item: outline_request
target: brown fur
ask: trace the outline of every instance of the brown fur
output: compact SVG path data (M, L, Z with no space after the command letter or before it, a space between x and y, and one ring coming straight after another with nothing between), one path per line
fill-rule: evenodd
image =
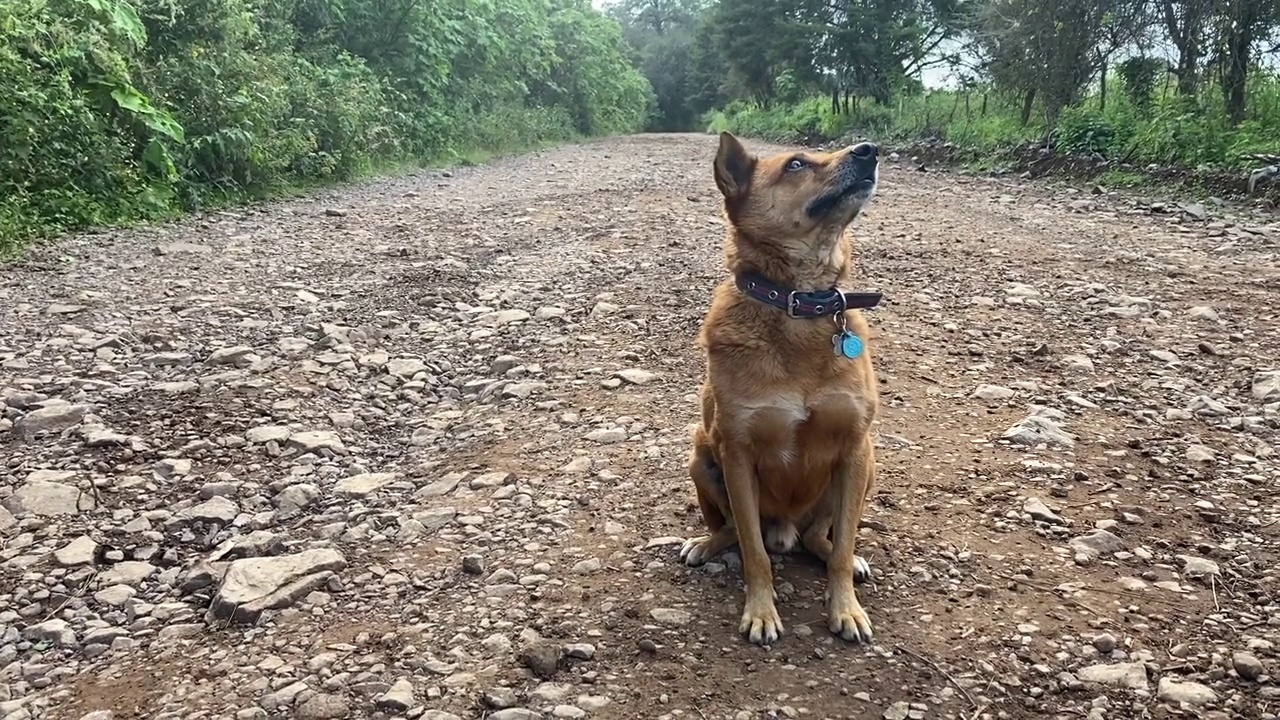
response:
M827 610L830 629L847 640L871 640L871 625L857 598L853 580L869 575L870 569L855 553L856 529L874 483L874 454L869 430L878 408L877 388L869 350L852 360L833 353L834 317L799 319L743 295L729 278L717 287L698 342L708 358L702 397L702 425L696 430L688 468L709 534L688 540L680 552L687 564L698 565L736 543L740 545L745 583L745 606L739 629L755 643L772 643L782 632L764 534L767 528L772 549L788 551L797 540L828 565ZM762 158L751 157L734 136L724 132L714 165L716 181L724 197L728 230L726 257L730 271L755 270L774 282L802 291L853 288L850 244L844 232L870 197L869 191L848 199L833 211L814 220L805 212L810 203L842 182L837 172L852 149L828 153L785 153ZM846 310L847 328L868 343L868 328L860 311ZM797 157L806 164L799 171L786 168Z

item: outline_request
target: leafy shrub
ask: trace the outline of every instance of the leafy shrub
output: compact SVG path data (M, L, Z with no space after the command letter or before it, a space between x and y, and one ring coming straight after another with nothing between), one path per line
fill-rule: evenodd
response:
M349 179L387 162L454 160L476 151L498 151L583 136L641 130L656 105L649 83L627 59L619 27L582 0L0 0L0 74L8 86L0 98L0 251L27 237L73 228L161 216L175 211L276 193L292 185Z

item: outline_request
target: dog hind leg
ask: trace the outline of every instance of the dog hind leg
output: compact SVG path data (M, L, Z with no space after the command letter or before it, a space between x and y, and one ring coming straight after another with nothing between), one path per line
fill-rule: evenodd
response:
M728 549L738 542L737 533L731 517L727 518L721 508L728 506L728 499L725 493L723 474L715 460L703 429L699 427L694 436L693 449L688 465L688 472L693 481L702 517L710 533L687 539L680 549L679 557L687 566L694 567L704 564L711 558Z
M806 529L801 538L802 546L825 564L829 561L833 547L830 535L834 521L829 513L825 513L810 524ZM860 584L870 581L873 576L872 568L867 560L863 556L855 554L853 562L855 583Z

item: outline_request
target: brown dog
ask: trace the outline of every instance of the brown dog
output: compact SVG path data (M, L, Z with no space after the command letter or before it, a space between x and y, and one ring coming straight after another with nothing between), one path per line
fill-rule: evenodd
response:
M827 611L831 631L850 641L871 641L872 627L856 595L853 581L870 577L870 567L854 551L860 519L874 483L874 457L870 429L879 404L872 362L865 348L868 328L859 309L877 305L879 294L847 292L851 282L851 248L844 232L873 195L878 181L877 147L866 142L832 153L787 153L754 158L732 134L722 132L713 170L729 225L725 258L734 276L717 287L699 339L708 359L702 394L702 424L695 432L689 470L709 534L686 540L680 558L694 567L738 542L743 562L746 602L739 629L754 643L771 644L783 633L763 531L767 527L771 549L788 552L799 541L828 566Z

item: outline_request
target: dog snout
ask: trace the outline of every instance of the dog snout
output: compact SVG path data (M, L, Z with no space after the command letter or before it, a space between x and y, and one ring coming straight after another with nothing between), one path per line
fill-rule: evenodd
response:
M859 160L866 161L873 161L877 159L878 153L878 146L870 142L861 142L851 146L850 151L853 157Z
M860 142L848 148L848 152L845 157L844 164L848 172L852 173L859 180L874 177L878 164L878 146L870 142Z

